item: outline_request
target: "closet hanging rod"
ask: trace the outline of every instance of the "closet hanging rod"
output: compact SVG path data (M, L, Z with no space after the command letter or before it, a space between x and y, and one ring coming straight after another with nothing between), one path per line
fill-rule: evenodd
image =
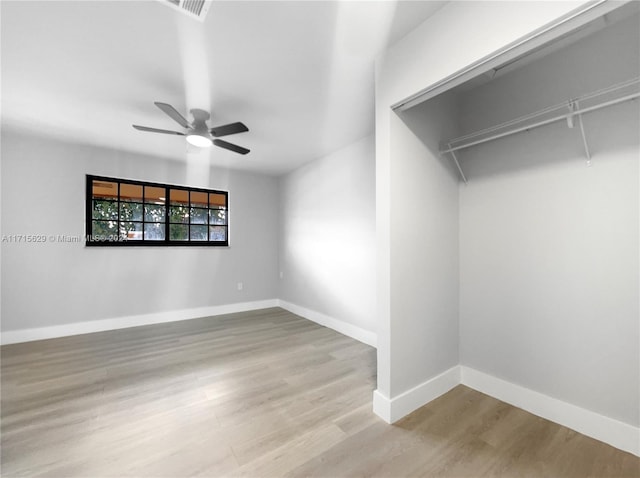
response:
M560 109L566 109L567 101L548 107L531 114L525 115L503 123L453 139L450 143L461 142L485 135L523 122ZM640 77L635 77L630 79L593 92L571 100L575 102L580 102L588 100L626 88L640 83ZM447 146L451 147L449 143Z
M627 101L640 97L640 92L631 94L612 100L588 107L577 110L535 123L520 127L501 133L460 145L439 150L442 153L450 153L484 143L529 130L559 121L566 120L570 117L587 113Z

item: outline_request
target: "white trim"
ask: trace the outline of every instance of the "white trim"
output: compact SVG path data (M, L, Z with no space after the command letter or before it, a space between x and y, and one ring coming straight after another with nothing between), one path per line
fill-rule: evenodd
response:
M498 378L466 366L456 366L395 397L389 398L377 390L373 391L373 412L388 423L393 423L457 386L461 384L536 415L627 452L640 456L640 428L625 423Z
M376 348L377 340L377 335L373 332L366 330L339 319L334 318L313 310L279 299L277 302L280 307L302 317L334 330L349 337Z
M388 423L393 423L424 405L444 394L460 384L460 366L454 366L446 371L391 399L385 396L377 390L373 392L373 411L384 420Z
M640 457L640 428L619 421L523 387L465 366L461 366L461 383L469 387L541 417L572 429L583 434Z
M54 326L5 331L0 334L0 344L9 344L76 335L118 329L199 318L261 309L273 307L280 307L304 318L330 328L361 342L376 347L376 334L343 321L297 305L292 303L276 299L265 300L188 309L166 311L148 314L71 323Z
M392 423L391 416L391 400L383 394L376 389L373 393L373 412L381 418L388 423Z
M103 331L177 321L188 320L211 316L256 310L278 306L278 299L266 300L196 308L167 311L148 314L71 323L54 326L7 331L0 333L0 341L3 345L8 344L90 333Z
M549 23L508 44L488 55L472 63L437 82L391 105L392 110L404 111L464 83L470 79L484 73L521 55L529 53L569 32L577 29L596 19L604 16L628 1L619 3L606 0L591 0L577 9L569 12Z

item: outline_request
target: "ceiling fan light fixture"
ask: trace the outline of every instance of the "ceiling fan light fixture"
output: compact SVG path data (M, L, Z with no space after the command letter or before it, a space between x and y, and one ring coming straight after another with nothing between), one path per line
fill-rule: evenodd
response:
M204 148L205 147L210 147L212 144L212 140L208 137L201 133L192 133L186 136L186 141L195 146Z

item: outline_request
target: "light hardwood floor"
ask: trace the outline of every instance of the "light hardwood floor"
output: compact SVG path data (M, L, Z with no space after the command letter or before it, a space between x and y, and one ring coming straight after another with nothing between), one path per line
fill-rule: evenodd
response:
M569 477L640 476L640 459L467 388L460 386L390 427L371 412L371 401L375 383L375 349L277 308L268 310L6 346L2 347L1 389L2 476L49 476L62 477L143 476L174 477L191 476L322 477L400 476L494 476Z

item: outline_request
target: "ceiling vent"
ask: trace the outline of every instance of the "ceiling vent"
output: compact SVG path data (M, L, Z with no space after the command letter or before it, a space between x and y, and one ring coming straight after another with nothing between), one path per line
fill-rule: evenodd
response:
M211 0L158 0L162 3L172 8L181 12L189 17L204 21L207 13L211 5Z

